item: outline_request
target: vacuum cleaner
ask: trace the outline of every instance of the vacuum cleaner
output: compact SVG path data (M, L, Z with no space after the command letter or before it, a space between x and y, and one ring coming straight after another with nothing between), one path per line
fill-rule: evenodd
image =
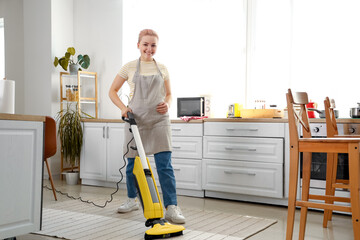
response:
M129 131L133 134L136 145L136 147L131 149L137 150L139 156L136 156L134 166L133 173L135 176L135 181L137 189L138 198L139 198L143 209L144 217L146 218L145 227L152 227L145 232L144 239L156 239L173 237L182 235L185 228L180 225L172 225L163 218L164 217L163 206L159 194L148 158L146 156L142 143L139 132L133 113L129 112L127 114L128 118L123 118L123 120L129 123L130 127Z

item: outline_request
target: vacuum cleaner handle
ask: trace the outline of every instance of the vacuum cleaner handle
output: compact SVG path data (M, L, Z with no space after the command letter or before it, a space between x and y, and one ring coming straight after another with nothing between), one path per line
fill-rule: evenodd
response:
M122 118L123 121L127 122L131 125L137 125L135 120L134 115L132 112L127 112L127 118L123 117Z

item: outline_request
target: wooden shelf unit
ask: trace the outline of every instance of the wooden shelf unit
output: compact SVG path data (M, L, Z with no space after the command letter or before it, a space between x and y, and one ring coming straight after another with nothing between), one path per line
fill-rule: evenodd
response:
M64 103L68 103L77 102L78 104L78 110L81 115L81 104L89 104L91 103L95 105L95 114L94 118L98 118L98 92L97 88L98 84L97 77L97 73L95 72L78 71L78 75L71 75L67 72L60 72L60 109L63 110L63 105ZM64 78L74 78L77 77L77 81L78 91L79 98L77 100L73 101L67 101L66 94L64 97ZM95 92L94 97L84 97L82 93L82 88L81 86L83 78L95 79L94 80L94 88Z
M78 75L71 75L67 72L60 72L60 110L64 110L64 104L68 104L77 103L77 109L81 116L82 114L82 104L87 104L94 105L94 118L98 118L98 87L97 74L96 72L78 71ZM78 98L73 101L69 101L66 97L66 88L63 88L67 85L66 82L76 82L78 90ZM94 96L92 97L87 96L83 96L82 86L84 83L84 86L89 84L93 84ZM62 150L61 152L61 179L63 179L63 172L73 169L70 167L64 167L64 158ZM80 172L80 166L75 166L74 169ZM85 82L89 80L93 80L93 83Z

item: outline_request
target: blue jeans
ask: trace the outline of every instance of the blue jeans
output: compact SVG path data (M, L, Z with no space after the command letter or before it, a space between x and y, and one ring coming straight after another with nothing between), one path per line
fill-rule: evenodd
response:
M171 162L171 152L159 152L161 153L154 154L155 162L160 183L162 191L163 196L163 200L165 208L170 205L177 205L176 186L174 171ZM134 163L135 158L128 158L128 163L126 168L127 192L129 198L135 198L137 195L137 190L135 184L135 177L133 173Z

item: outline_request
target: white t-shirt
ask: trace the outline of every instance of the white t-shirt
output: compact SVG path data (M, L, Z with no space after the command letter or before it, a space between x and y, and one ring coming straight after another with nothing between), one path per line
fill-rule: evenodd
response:
M118 74L121 77L127 80L128 83L130 88L129 98L132 99L134 93L135 87L135 83L133 82L133 78L136 71L137 66L138 60L139 59L132 61L125 64L120 70ZM140 75L155 75L159 72L154 61L148 62L144 61L140 61ZM157 64L160 70L165 81L169 80L169 74L167 68L162 64L157 62Z

